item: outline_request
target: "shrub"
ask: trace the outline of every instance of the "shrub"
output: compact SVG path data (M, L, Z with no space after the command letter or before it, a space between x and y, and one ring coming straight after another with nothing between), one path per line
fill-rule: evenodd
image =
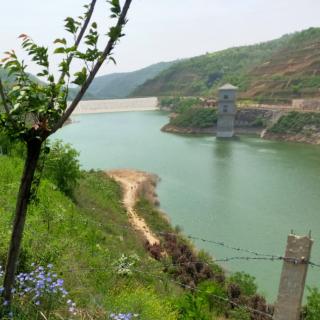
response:
M193 107L201 105L201 100L198 98L175 97L165 97L160 100L160 106L163 107L169 107L173 112L182 113Z
M307 320L315 320L319 319L320 309L320 292L318 288L312 288L308 287L308 290L309 294L307 297L307 303L304 309L304 319Z
M257 290L257 286L255 282L255 277L243 272L235 272L229 279L229 283L232 284L236 284L240 287L241 293L241 294L249 296L256 294Z
M189 128L204 128L213 127L214 125L217 121L217 114L215 109L206 109L199 107L192 107L180 114L176 117L172 119L171 118L170 124L181 127Z
M15 142L13 141L7 136L0 132L0 154L15 156L20 158L24 158L26 154L26 149L24 144L19 142Z
M43 173L44 177L52 181L59 189L61 191L67 195L72 197L75 187L76 187L81 176L80 166L78 158L79 154L70 144L64 144L58 140L51 145L49 154L46 155L44 160L45 162L44 171Z
M227 299L227 295L224 289L221 285L211 281L207 281L200 284L197 289L194 293L188 293L183 296L179 303L179 319L200 320L209 320L213 319L213 315L219 315L224 314L228 307L225 299Z
M319 128L320 126L320 114L311 112L305 113L295 112L291 112L286 115L282 116L269 130L270 132L277 133L290 133L294 134L303 131L304 127L308 125L310 125L315 126Z

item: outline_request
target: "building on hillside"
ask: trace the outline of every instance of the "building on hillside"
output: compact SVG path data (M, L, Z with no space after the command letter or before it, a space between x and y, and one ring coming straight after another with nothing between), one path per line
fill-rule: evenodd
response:
M236 104L237 92L238 88L230 84L226 84L218 89L218 110L217 133L217 138L230 138L234 136L234 124L236 112Z

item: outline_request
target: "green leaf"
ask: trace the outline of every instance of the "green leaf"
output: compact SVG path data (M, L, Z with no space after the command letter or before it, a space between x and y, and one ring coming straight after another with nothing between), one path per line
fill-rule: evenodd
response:
M121 37L123 36L122 31L122 26L113 26L115 27L111 27L108 33L109 38L110 37L112 41L116 41Z
M120 1L118 0L108 0L110 1L106 1L110 4L111 4L111 11L117 18L121 12Z
M54 77L55 76L51 75L48 77L48 81L52 83L54 82Z
M65 48L61 47L58 48L57 48L54 50L54 54L64 54L66 52Z
M65 27L66 31L71 32L69 33L75 34L77 31L78 30L77 23L72 17L67 17L65 20L66 24L65 22Z
M66 39L65 38L59 39L59 38L55 40L54 43L55 44L59 43L62 44L66 45L67 43Z
M71 83L78 84L76 85L82 86L85 82L87 78L87 69L84 67L81 71L77 72L74 74L75 78L75 80Z
M72 46L72 47L65 48L65 53L75 52L77 49L77 47L76 46Z
M110 62L111 61L116 65L117 64L115 59L113 57L109 57Z
M43 70L42 72L37 74L38 77L42 77L48 75L48 71L47 70Z

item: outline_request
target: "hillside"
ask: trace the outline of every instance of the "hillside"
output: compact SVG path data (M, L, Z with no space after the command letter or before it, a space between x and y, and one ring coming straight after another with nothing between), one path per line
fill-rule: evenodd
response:
M115 73L98 77L95 78L85 95L84 100L90 100L111 99L124 98L128 96L139 86L143 84L146 80L152 79L171 66L177 62L174 61L170 62L161 62L144 68L136 71L124 73ZM78 88L69 88L69 95L67 99L72 100L78 92ZM5 80L7 80L7 77L2 69L0 69L0 77ZM30 75L34 81L40 81L37 77ZM12 77L8 79L11 83L14 79Z
M122 190L116 182L121 176L115 177L116 171L111 172L113 179L104 172L98 171L82 172L71 198L61 189L61 184L48 174L56 160L56 151L51 151L46 160L45 168L39 188L29 208L25 229L22 249L18 265L17 287L14 293L13 308L14 320L40 319L44 313L46 318L54 320L63 319L86 320L93 319L182 320L210 319L250 320L260 320L265 319L250 311L250 305L262 312L272 312L263 297L257 293L257 287L253 277L240 272L227 276L221 267L214 263L211 257L202 251L194 250L192 244L180 233L171 227L169 223L147 198L154 198L155 180L142 181L139 187L136 180L131 181L127 175L122 176L123 180L132 183ZM0 173L0 239L0 290L2 289L3 269L6 259L16 195L23 166L22 159L17 157L23 150L18 146L9 148L11 156L0 155L0 164L3 169ZM143 220L160 242L152 244L146 242L138 226ZM75 163L71 154L65 159L64 155L58 165L59 170L70 162ZM133 226L132 215L134 211L139 218ZM242 307L235 307L232 301L240 302ZM125 319L115 315L126 314ZM0 305L0 318L3 310ZM136 193L135 199L131 198Z
M124 73L116 73L108 75L97 77L93 82L88 91L86 98L89 99L93 98L96 99L103 99L124 98L131 94L135 89L146 81L155 77L164 70L171 66L176 62L161 62L136 71Z
M316 96L320 95L318 88L320 84L320 58L318 51L320 44L320 28L310 28L310 29L281 37L281 38L260 44L233 48L188 59L180 62L172 66L153 79L147 81L133 92L132 96L169 96L173 95L190 96L211 96L220 85L229 81L240 88L240 97L248 99L274 100L289 99L302 96Z

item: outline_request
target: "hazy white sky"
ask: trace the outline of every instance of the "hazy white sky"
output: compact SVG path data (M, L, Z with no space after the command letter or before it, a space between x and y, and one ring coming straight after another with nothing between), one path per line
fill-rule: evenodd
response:
M312 26L316 27L320 26L320 0L133 0L129 16L129 22L125 31L126 35L115 50L115 55L118 65L114 66L110 64L104 66L101 74L136 70L156 62L173 60L185 57L189 57L223 49L233 46L251 44L276 38L284 34L304 29ZM0 0L0 52L19 48L18 35L22 33L26 33L39 43L50 45L55 38L64 36L63 25L63 19L67 16L77 16L82 10L82 6L90 0ZM95 18L99 23L102 31L107 30L109 13L105 0L98 0ZM31 73L36 71L30 67Z

